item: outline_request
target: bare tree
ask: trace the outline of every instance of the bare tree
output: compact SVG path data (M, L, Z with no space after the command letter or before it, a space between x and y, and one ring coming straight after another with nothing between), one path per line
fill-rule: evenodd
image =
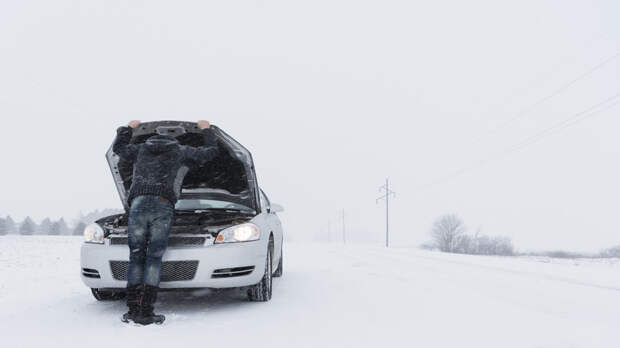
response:
M433 241L439 250L445 252L454 252L459 244L461 239L465 232L466 228L462 219L454 214L449 214L439 217L434 223L431 232L431 236Z
M509 256L514 255L514 250L511 239L508 237L495 237L494 239L493 237L494 247L494 255L496 255Z
M494 255L509 256L514 255L514 248L511 239L508 237L490 237L485 235L481 235L476 238L477 249L474 254L485 255Z
M458 238L454 249L453 252L457 253L468 254L474 254L475 252L476 240L469 235L465 234L461 234Z

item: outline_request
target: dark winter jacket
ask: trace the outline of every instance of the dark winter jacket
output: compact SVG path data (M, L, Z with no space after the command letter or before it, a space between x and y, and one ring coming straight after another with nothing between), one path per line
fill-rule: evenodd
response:
M149 137L144 144L129 144L132 136L132 127L118 127L117 136L113 145L113 152L124 160L134 162L132 182L128 197L129 206L133 198L142 195L155 195L163 197L175 204L179 197L183 180L190 167L197 164L204 164L217 156L218 150L215 136L210 129L203 129L205 145L200 147L182 146L174 137L163 135L157 135Z

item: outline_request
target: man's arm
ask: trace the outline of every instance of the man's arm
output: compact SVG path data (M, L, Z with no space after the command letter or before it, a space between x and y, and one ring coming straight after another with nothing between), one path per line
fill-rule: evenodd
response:
M133 129L137 127L140 123L139 121L131 121L128 126L122 126L117 129L117 135L114 142L112 150L116 154L122 159L128 161L135 161L139 149L139 145L130 144L130 140L131 140Z
M198 121L198 126L202 131L204 138L204 145L199 147L182 146L182 149L185 159L191 162L199 164L203 164L211 160L217 156L219 152L215 136L210 128L210 125L208 121Z

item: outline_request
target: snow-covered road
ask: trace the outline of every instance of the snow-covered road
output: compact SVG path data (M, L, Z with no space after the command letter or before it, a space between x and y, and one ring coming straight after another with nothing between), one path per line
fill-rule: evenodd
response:
M577 261L524 258L502 258L443 254L413 249L289 243L285 250L285 275L274 282L274 297L269 303L249 303L239 291L212 292L204 291L162 293L157 309L168 317L166 323L160 326L140 327L121 323L118 318L126 310L123 302L97 302L79 279L79 237L51 236L1 236L0 244L0 347L186 347L192 346L219 347L240 347L250 345L262 347L437 347L620 347L620 263L616 260L583 260Z

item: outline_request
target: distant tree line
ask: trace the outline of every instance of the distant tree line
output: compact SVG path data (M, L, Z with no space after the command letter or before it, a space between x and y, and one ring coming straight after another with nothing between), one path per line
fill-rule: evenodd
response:
M533 256L574 259L577 258L620 258L620 245L611 248L605 249L597 253L583 253L558 250L521 253L515 252L511 239L508 237L497 236L493 237L482 234L478 231L473 235L467 233L467 229L462 219L458 216L454 214L449 214L438 217L433 224L430 234L432 242L423 244L421 248L437 250L444 252L478 255L495 255L510 256L514 255Z
M542 251L532 251L524 253L521 255L532 256L538 256L547 257L568 259L587 258L620 258L620 245L602 250L597 253L592 253L576 252L560 250Z
M0 235L15 234L27 236L30 235L81 235L86 224L82 222L77 222L71 229L62 217L57 220L53 220L49 218L43 219L39 225L30 217L26 217L22 222L16 223L9 215L5 218L0 218Z
M32 235L82 235L85 227L89 224L102 217L122 212L121 210L115 209L98 210L85 214L80 213L78 217L73 221L70 227L64 218L53 220L49 218L45 218L38 224L29 216L20 222L15 222L9 215L4 218L0 217L0 235L16 234L25 236Z
M620 245L614 247L603 250L600 252L600 256L603 257L611 257L620 258Z

